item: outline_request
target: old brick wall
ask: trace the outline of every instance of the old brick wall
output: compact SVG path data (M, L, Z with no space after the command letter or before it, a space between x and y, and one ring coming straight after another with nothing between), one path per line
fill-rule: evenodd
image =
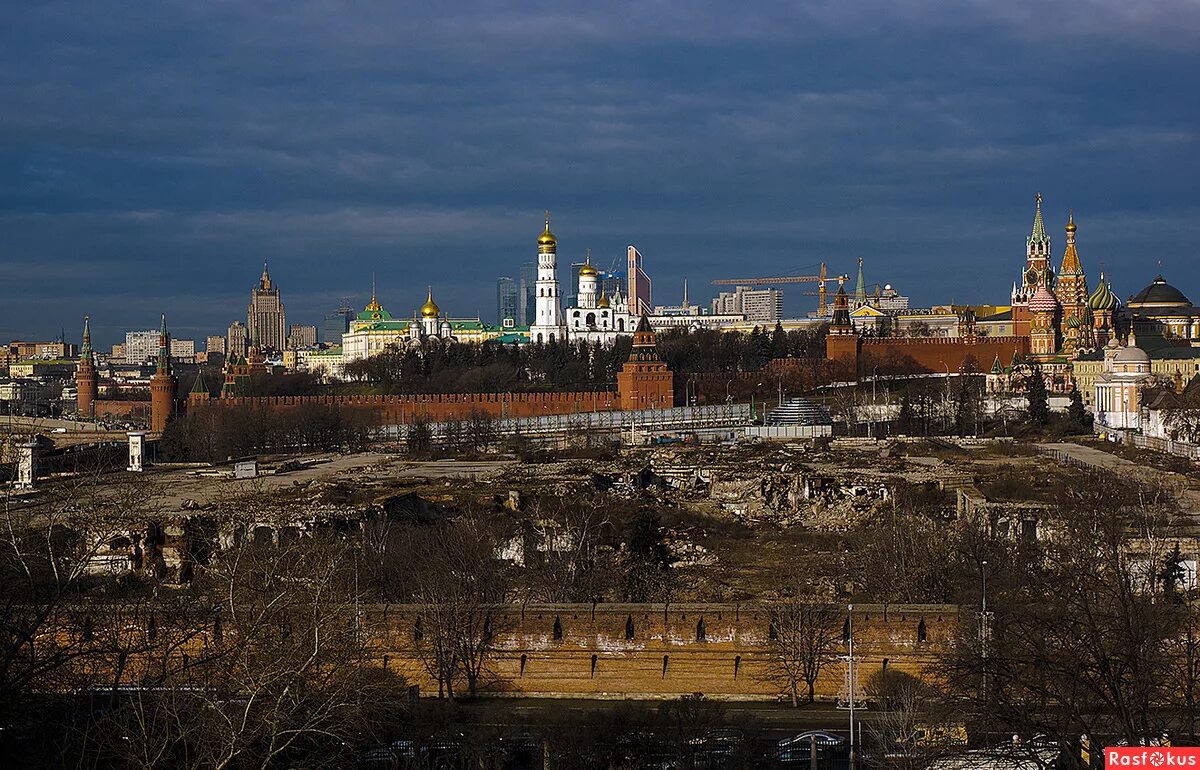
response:
M672 697L695 693L730 699L770 699L782 696L785 683L769 676L768 614L760 607L730 604L600 604L505 606L494 611L493 620L498 649L490 661L487 689L492 694L550 697ZM952 645L959 618L959 608L949 605L892 605L885 612L881 605L856 605L854 613L855 662L860 692L870 677L885 667L920 676ZM376 656L428 693L438 688L422 664L414 639L420 606L372 607L372 625L380 629ZM828 666L817 682L818 698L833 699L844 689L846 662L843 657ZM633 639L626 639L627 622L633 623ZM555 639L556 618L562 628L562 639ZM921 620L925 623L925 641L918 639ZM704 625L704 639L696 638L701 620ZM845 656L845 645L839 645L838 656Z
M619 407L617 393L611 390L576 392L522 392L455 394L426 394L371 396L292 396L215 399L199 404L190 404L190 408L216 408L245 405L274 409L285 409L311 405L328 405L363 411L374 424L405 424L422 415L434 420L465 419L471 412L480 411L498 418L525 417L613 410Z
M929 372L958 372L968 355L973 356L980 371L988 372L997 356L1005 367L1009 366L1015 353L1026 357L1029 352L1029 337L1010 336L1006 337L948 338L863 338L861 346L860 366L865 368L866 359L887 360L901 358L908 358Z

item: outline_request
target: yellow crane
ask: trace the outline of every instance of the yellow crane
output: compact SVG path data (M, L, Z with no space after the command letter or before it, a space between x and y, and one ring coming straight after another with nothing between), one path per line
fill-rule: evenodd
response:
M801 275L727 279L718 279L711 282L715 286L758 286L797 283L818 283L818 289L798 292L805 296L819 296L819 315L827 315L827 296L826 283L833 281L839 281L844 282L849 280L849 275L828 276L826 264L821 261L819 275Z

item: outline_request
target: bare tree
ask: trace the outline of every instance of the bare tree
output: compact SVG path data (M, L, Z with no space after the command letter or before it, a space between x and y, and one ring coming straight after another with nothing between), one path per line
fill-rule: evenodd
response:
M100 557L114 540L142 527L158 515L157 486L143 477L111 476L100 469L48 484L44 492L32 500L17 499L6 492L0 504L0 685L0 703L19 709L25 696L37 689L53 689L78 660L92 653L80 634L57 634L58 614L67 612L92 583L99 581Z
M477 521L466 518L441 527L430 528L414 536L413 543L420 543L420 561L414 579L413 599L422 606L421 638L417 640L416 648L429 672L439 683L439 693L453 698L456 680L463 680L468 696L474 696L487 681L500 621L494 609L507 597L507 576L504 567L495 557L498 541Z
M815 685L826 665L836 659L841 639L843 615L829 605L796 599L787 599L772 604L767 611L769 622L767 645L769 657L765 675L772 681L783 681L794 707L799 705L801 684L806 688L805 702L812 703L815 699Z

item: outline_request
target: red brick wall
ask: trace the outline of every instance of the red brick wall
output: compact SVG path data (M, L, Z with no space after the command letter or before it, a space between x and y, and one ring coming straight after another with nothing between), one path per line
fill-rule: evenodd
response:
M492 615L498 648L487 665L486 691L526 696L621 697L676 697L699 692L718 698L769 699L780 697L785 683L770 673L769 617L760 606L724 604L681 604L668 606L643 604L498 606ZM880 605L856 605L854 616L855 659L860 690L883 666L921 677L952 648L959 623L958 607L947 605L891 605L886 615ZM366 623L377 632L373 644L377 658L388 655L389 666L421 686L423 693L436 693L436 685L422 664L414 642L416 621L424 609L410 604L369 608ZM830 700L837 696L845 680L845 663L830 662L817 681L817 697ZM562 627L562 639L555 639L553 632L556 617ZM626 639L626 623L633 620L634 638ZM706 638L697 639L697 627L703 618ZM925 641L918 640L918 627L925 620Z
M151 409L151 401L141 401L98 399L93 402L96 417L108 416L121 417L135 417L140 419L149 420Z
M968 355L973 356L980 371L989 371L997 355L1004 366L1009 366L1015 353L1025 356L1029 353L1029 337L1014 337L940 338L863 338L859 363L869 358L880 360L906 357L930 372L958 371Z
M419 414L434 420L465 418L473 411L479 410L498 418L521 417L617 410L619 406L617 392L604 390L589 392L550 392L394 395L382 396L293 396L214 399L200 406L188 405L192 408L215 408L238 405L252 405L275 409L284 409L312 405L330 405L359 410L369 414L374 424L403 424L411 421Z

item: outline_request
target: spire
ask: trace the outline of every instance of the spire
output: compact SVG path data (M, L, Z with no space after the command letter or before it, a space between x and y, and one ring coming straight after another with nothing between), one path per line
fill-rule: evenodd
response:
M1082 274L1082 269L1075 242L1076 225L1073 221L1073 212L1070 212L1068 223L1065 228L1067 242L1059 274L1060 281L1065 276Z
M91 342L90 325L89 316L85 315L84 320L82 343L80 354L80 359L85 359L90 362L92 358L93 351Z
M689 304L688 301L688 283L686 275L683 279L683 290L682 307L687 308Z
M262 274L260 278L260 287L264 290L270 289L271 285L271 280L269 274L267 260L264 259L264 262Z
M863 259L860 255L858 259L858 269L856 286L855 291L855 304L861 305L866 303L865 282L863 271Z
M197 369L197 375L189 392L191 394L208 396L208 389L204 381L202 369Z
M375 275L373 272L372 277L371 301L366 308L366 312L373 313L378 313L383 310L382 306L378 303L376 289L376 282Z
M1031 235L1028 242L1030 245L1047 243L1049 239L1045 229L1044 221L1042 213L1042 196L1039 191L1035 198L1036 203L1035 214Z
M844 286L844 277L839 278L839 287L834 299L834 307L831 326L835 331L839 330L844 333L851 328L851 324L848 306L848 298Z
M166 374L170 373L169 337L165 318L165 312L161 316L161 322L159 340L159 349L157 361L157 372Z

